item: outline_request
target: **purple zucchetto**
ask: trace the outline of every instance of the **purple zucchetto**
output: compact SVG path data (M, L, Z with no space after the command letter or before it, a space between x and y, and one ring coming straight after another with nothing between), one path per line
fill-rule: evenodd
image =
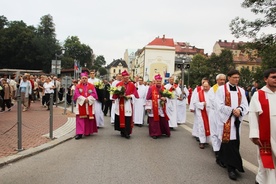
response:
M84 73L81 73L81 77L87 77L88 79L88 74L86 72L82 72Z

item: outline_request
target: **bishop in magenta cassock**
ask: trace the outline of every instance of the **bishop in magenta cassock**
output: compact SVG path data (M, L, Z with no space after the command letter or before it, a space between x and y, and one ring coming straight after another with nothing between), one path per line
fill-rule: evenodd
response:
M169 118L166 112L166 104L167 98L163 97L161 97L160 92L160 91L166 89L161 85L162 81L162 77L158 73L155 77L156 84L151 85L149 88L146 99L147 100L145 108L148 114L149 130L149 134L154 140L163 134L164 134L170 137L170 131L169 124L168 122ZM161 105L160 101L163 101L163 106Z
M75 139L80 139L84 135L88 136L89 135L97 132L97 126L94 111L94 107L95 101L98 97L97 96L96 90L93 84L89 83L88 82L88 76L86 73L82 73L81 76L81 82L77 85L75 90L74 99L76 102L76 134Z

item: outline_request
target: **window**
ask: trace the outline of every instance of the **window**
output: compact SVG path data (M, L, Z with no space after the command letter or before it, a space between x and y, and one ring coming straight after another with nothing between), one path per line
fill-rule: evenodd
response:
M116 69L113 69L113 73L116 73Z
M119 73L121 73L121 69L119 69Z

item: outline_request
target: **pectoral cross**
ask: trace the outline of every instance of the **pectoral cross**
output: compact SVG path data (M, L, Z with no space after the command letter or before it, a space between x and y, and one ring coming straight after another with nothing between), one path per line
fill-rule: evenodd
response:
M120 107L122 111L124 107L124 104L121 104Z

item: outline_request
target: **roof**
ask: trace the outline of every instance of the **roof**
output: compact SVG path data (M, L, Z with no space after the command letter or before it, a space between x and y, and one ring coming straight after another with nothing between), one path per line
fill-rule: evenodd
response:
M127 66L126 61L125 61L121 59L116 59L118 60L113 60L107 67L107 68L116 67L121 63L124 68L125 68L129 67Z
M221 48L223 48L231 50L240 50L239 47L239 45L244 45L245 43L241 41L239 42L234 42L234 40L231 42L227 42L227 40L222 41L221 40L217 41L217 42Z
M148 44L148 46L150 45L163 46L167 46L172 47L176 46L174 44L174 42L172 38L165 38L165 36L164 34L162 38L156 37L153 41Z

